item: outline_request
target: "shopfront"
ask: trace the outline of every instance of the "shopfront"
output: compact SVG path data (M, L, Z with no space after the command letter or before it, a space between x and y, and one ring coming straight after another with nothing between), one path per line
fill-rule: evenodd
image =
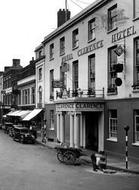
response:
M101 102L72 102L60 103L56 103L56 107L57 125L57 138L60 142L64 142L69 143L70 147L73 147L77 148L81 147L86 148L97 151L102 150L104 150L104 102L100 101Z

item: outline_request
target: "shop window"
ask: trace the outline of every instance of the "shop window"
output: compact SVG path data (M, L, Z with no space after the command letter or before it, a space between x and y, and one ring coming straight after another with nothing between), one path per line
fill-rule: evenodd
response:
M115 46L109 49L108 50L108 93L117 93L117 87L115 83L115 79L117 78L117 74L114 69L114 65L118 64L117 63L117 53L116 55L115 51L117 47L118 46Z
M76 62L73 62L73 77L72 82L73 80L73 91L77 91L78 87L78 61L74 61Z
M54 76L54 70L50 70L50 100L53 100L54 98L54 90L53 86Z
M38 76L39 74L39 80L42 80L42 68L39 68L38 73L39 71Z
M60 40L60 55L63 55L65 52L65 37L62 37Z
M94 40L95 38L95 26L96 28L95 23L95 18L91 20L88 22L88 41Z
M133 18L139 18L139 0L133 0Z
M133 88L135 89L139 89L139 38L136 38L134 41L134 81Z
M49 57L50 55L50 60L54 59L54 44L53 42L50 46L50 54Z
M50 110L50 130L54 130L54 110Z
M133 135L134 139L134 143L138 143L139 145L139 110L135 110L134 113L134 134Z
M109 9L108 10L108 31L110 31L116 28L117 27L116 22L117 24L117 4L113 6Z
M79 42L78 29L77 29L73 31L72 34L72 48L74 49L78 47L79 46Z
M117 141L117 110L109 110L109 139L112 140Z
M94 92L95 90L95 55L92 55L88 57L88 88L90 91L91 93L91 91Z
M30 104L30 89L24 89L22 93L24 93L22 95L22 99L23 105Z

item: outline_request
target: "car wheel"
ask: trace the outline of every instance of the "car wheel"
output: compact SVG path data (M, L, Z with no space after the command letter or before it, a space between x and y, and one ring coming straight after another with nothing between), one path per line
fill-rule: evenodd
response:
M23 145L24 142L24 137L21 136L20 141Z

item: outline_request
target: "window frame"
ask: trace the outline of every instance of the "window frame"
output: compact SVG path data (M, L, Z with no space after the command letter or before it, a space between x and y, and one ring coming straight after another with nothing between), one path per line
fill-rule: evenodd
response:
M61 39L60 37L60 55L64 55L65 53L65 37L64 35Z
M41 66L38 70L38 76L40 82L42 79L42 68Z
M54 130L55 129L54 126L54 122L55 124L54 119L54 110L50 110L50 126L49 130Z
M77 27L76 29L72 31L72 49L75 49L79 47L79 30Z
M49 47L49 59L52 60L54 59L54 43L51 43Z
M108 49L108 84L107 82L108 86L108 93L118 94L117 93L117 87L115 83L114 84L116 77L117 79L117 74L113 69L113 65L117 64L117 57L118 57L115 52L114 51L117 47L117 45L116 45L114 46L113 46L109 48ZM116 62L114 57L114 60L115 62L113 62L113 59L111 59L113 55L115 55L116 59ZM114 52L115 54L113 54Z
M134 118L134 128L133 128L133 144L139 145L139 130L138 133L137 133L137 122L136 122L136 118L138 118L139 119L139 110L135 110L133 111L133 118ZM138 128L139 128L139 123L138 123ZM136 133L137 133L137 134Z
M139 11L137 14L136 5L137 1L139 3L138 0L133 0L133 19L136 19L134 20L139 19ZM139 4L137 5L139 6ZM139 7L138 7L138 8L139 8Z
M96 38L95 31L96 33L96 22L95 24L96 20L94 17L93 19L89 20L88 23L88 42L95 40ZM92 29L91 25L92 27L92 23L94 23L94 27ZM92 37L93 36L95 37Z
M111 31L115 30L116 28L117 30L117 23L116 25L118 16L117 8L117 4L116 4L114 5L108 9L108 10L107 16L108 15L107 19L108 17L107 22L107 28L108 32ZM112 15L112 11L116 11L116 13L113 17Z
M109 128L108 129L108 139L106 140L109 140L117 142L118 140L118 120L117 113L117 109L111 109L108 111L109 117L108 119L109 123L108 121L109 125L108 123ZM116 116L117 117L113 117L112 115L115 110Z
M133 76L134 74L133 79L133 88L135 89L139 89L139 37L135 38L134 39L134 63ZM137 42L138 40L138 44L137 46ZM137 47L138 45L138 49ZM138 57L137 55L138 53ZM138 64L136 63L138 62ZM137 71L138 69L138 73ZM138 58L138 61L137 60Z

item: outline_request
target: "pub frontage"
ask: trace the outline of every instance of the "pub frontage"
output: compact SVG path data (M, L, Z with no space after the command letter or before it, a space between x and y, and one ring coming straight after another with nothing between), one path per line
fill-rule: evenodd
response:
M68 143L70 147L74 147L77 148L81 147L89 149L96 151L104 150L104 101L102 100L95 101L87 100L83 101L79 100L73 101L65 101L67 102L62 101L62 102L58 101L56 104L57 130L57 137L60 142L64 142Z

